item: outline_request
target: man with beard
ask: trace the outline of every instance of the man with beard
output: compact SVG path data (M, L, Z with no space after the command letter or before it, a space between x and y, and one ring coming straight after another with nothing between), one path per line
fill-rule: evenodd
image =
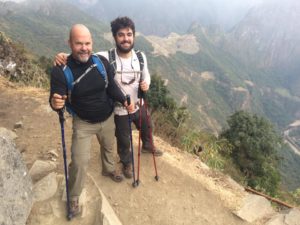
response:
M138 94L139 88L144 92L148 91L150 83L150 74L149 74L147 62L145 54L141 52L144 64L142 72L141 70L138 56L134 49L135 27L134 23L129 17L119 17L111 22L111 29L115 42L116 48L108 51L98 53L109 59L109 52L115 54L115 80L123 93L131 96L131 101L133 101L137 107L130 116L130 120L134 123L137 129L141 129L142 149L142 153L152 153L152 145L155 156L161 156L163 152L154 147L152 133L150 134L152 130L152 125L151 120L147 121L147 116L145 106L142 101L142 105L139 105L139 101ZM128 113L124 107L118 104L117 104L114 111L115 115L114 117L116 128L117 148L120 159L123 166L123 173L126 178L132 178L132 160L130 150L130 133ZM139 122L140 114L139 110L141 110L141 128Z
M104 56L108 60L110 60L110 52L115 55L115 63L110 61L115 73L114 80L125 95L130 95L131 101L135 103L136 109L130 114L130 119L135 125L137 129L141 129L142 149L142 153L152 153L152 145L153 147L153 152L155 156L160 156L164 153L154 146L152 133L149 132L153 130L151 120L147 121L147 114L143 100L141 105L139 105L138 93L139 89L144 92L148 91L150 83L150 75L148 69L147 60L145 55L142 51L141 53L143 60L143 67L142 72L140 66L139 59L135 50L134 51L135 27L134 23L129 17L119 17L111 22L111 29L115 42L116 48L112 49L109 51L98 52L97 54ZM126 178L132 178L132 161L130 149L130 129L128 121L129 119L127 110L121 104L116 104L114 112L115 114L114 119L116 127L117 149L123 168L122 169L123 173ZM56 64L65 64L66 54L61 53L56 56L55 61ZM139 124L140 111L141 109L141 128Z
M68 56L66 64L71 71L74 79L72 93L68 88L68 84L61 67L55 66L51 73L50 105L54 110L59 111L66 105L72 109L73 115L73 128L71 152L71 162L69 166L69 171L70 209L72 217L80 212L79 202L78 201L85 182L88 164L90 157L91 140L93 135L96 135L101 147L101 152L100 156L102 163L102 175L108 176L117 182L123 181L122 175L115 170L113 149L114 133L115 128L112 115L113 109L113 104L112 100L123 104L127 106L125 95L120 90L113 79L113 75L108 62L104 57L97 55L92 56L92 38L88 28L80 24L76 24L70 29L69 45L71 49L71 55ZM95 63L93 57L98 57L106 71L106 77L102 76ZM126 108L130 111L134 109L133 103Z

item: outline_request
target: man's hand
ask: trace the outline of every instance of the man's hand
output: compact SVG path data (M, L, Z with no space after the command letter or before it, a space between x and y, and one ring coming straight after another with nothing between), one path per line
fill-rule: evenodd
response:
M51 103L50 101L52 107L56 110L62 109L63 108L65 104L65 100L67 99L67 96L65 95L62 96L58 94L54 93L51 99Z
M145 92L146 91L148 91L149 87L149 86L145 81L141 81L140 84L140 86L141 90Z
M55 56L54 63L53 61L54 66L57 66L66 65L67 61L68 54L64 53L59 53Z
M135 108L135 106L134 102L131 102L129 106L127 103L127 101L125 101L124 105L129 113L130 113L134 112Z

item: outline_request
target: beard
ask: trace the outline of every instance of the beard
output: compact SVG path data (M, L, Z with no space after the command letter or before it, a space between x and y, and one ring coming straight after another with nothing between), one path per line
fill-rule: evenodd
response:
M79 57L78 60L79 61L82 63L86 63L89 59L89 57Z
M90 54L91 56L90 52L86 51L88 52L78 52L77 54L73 54L73 57L78 61L82 63L85 63L89 60Z
M133 43L128 47L126 48L122 47L122 44L127 43L129 42L123 42L121 43L116 43L116 47L119 52L124 53L128 53L133 49L134 45L134 43Z

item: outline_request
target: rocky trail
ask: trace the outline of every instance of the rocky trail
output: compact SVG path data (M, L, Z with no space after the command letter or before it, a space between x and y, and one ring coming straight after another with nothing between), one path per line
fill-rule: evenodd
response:
M159 182L154 179L155 174L151 154L141 154L140 186L132 188L132 179L126 179L120 183L115 183L109 178L101 175L99 155L99 146L95 138L92 145L91 159L84 194L85 201L83 215L75 218L70 222L66 221L64 205L62 198L64 192L63 159L61 149L60 129L57 114L48 107L48 91L34 88L22 88L8 82L0 77L0 126L15 131L18 137L15 142L23 157L26 165L29 170L36 160L51 161L56 165L55 173L59 188L52 198L34 203L26 225L49 224L101 224L100 206L102 201L101 194L103 194L118 218L114 224L135 225L238 225L250 224L237 216L233 213L240 205L246 194L242 187L238 185L228 177L217 172L212 171L201 162L198 157L185 153L171 146L159 138L155 136L156 145L165 152L164 156L156 158L157 167L159 176ZM68 150L68 160L70 155L71 120L69 117L65 125L66 135L66 142ZM135 149L137 149L137 132L134 130ZM21 124L19 128L14 127L16 123ZM55 156L48 152L56 152Z

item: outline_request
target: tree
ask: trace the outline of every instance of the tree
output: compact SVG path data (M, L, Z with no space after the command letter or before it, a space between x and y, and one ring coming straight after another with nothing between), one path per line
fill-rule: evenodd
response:
M152 77L151 75L151 84L149 92L147 94L148 101L150 108L151 106L152 111L163 109L171 111L174 111L177 107L176 103L173 98L169 97L170 92L169 91L166 86L164 81L161 77L157 75L153 75Z
M242 111L238 111L229 117L228 121L229 128L222 132L221 136L226 138L233 145L232 154L233 160L237 166L246 177L247 185L264 191L272 195L276 194L280 180L280 176L277 167L277 153L282 143L282 139L278 134L271 123L267 120L265 118Z
M187 108L183 106L178 107L176 101L171 97L164 80L158 75L153 75L151 78L151 83L150 90L147 92L146 97L149 105L151 109L152 117L155 127L155 133L160 135L162 137L166 138L173 144L180 146L180 138L185 132L185 127L186 123L190 117L190 113L189 113Z

